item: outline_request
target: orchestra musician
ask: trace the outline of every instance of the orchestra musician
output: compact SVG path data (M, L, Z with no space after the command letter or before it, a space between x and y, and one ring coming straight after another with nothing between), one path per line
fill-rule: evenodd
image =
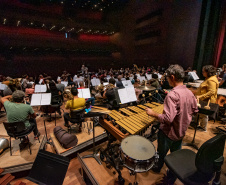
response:
M205 78L205 81L200 85L195 94L198 100L199 99L207 102L210 100L210 103L216 103L217 97L217 92L219 85L218 80L216 76L216 69L214 66L210 65L205 65L207 66L203 66L202 73ZM200 127L203 131L207 131L208 116L203 114L199 114L199 118L200 124L199 129Z
M34 127L33 134L34 132L34 137L36 140L40 136L40 132L38 130L36 120L35 121L36 115L31 106L26 104L24 104L25 93L24 92L20 90L15 90L12 95L9 95L1 98L1 102L4 106L6 110L7 116L7 121L10 122L17 122L22 121L25 123L25 127L26 129L30 129L30 127ZM29 140L24 137L20 145L21 150L22 149L28 144ZM8 101L11 99L12 99L12 101ZM29 118L30 116L30 120Z
M109 79L109 83L110 84L106 85L105 93L104 91L103 98L106 99L107 99L110 107L109 108L111 109L115 107L116 107L118 106L114 104L116 103L114 103L116 99L114 89L115 91L116 86L115 88L115 79L111 78Z
M162 114L158 114L151 109L147 108L146 111L148 115L155 117L159 120L160 124L158 135L158 145L157 150L159 154L159 160L156 166L152 168L152 171L159 173L164 163L164 158L169 150L172 152L181 149L182 140L189 125L192 119L192 115L198 111L197 102L195 97L191 91L187 89L185 85L183 85L184 75L184 71L182 67L178 65L171 65L166 71L167 74L166 77L169 83L173 88L166 97L164 101L164 109Z
M223 72L222 76L223 74L222 78L219 78L219 83L220 81L219 86L221 88L226 88L226 64L223 64L222 69L222 74Z
M84 98L79 98L78 95L78 91L76 87L72 87L71 90L71 94L73 95L73 99L72 100L68 100L66 103L65 107L66 109L70 109L70 111L73 110L78 110L84 108L85 108L86 102ZM69 127L69 125L68 121L70 121L71 120L70 113L64 113L64 121L65 121L64 125L65 127ZM81 124L79 130L81 131Z

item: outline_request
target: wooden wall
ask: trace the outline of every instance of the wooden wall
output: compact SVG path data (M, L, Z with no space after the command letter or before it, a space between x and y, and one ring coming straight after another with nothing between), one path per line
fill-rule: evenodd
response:
M135 60L142 65L146 65L147 64L157 66L168 66L168 64L172 64L177 63L181 65L185 68L189 66L193 66L193 62L195 54L195 50L199 26L201 7L202 4L201 1L194 0L188 1L184 0L180 1L167 1L165 0L161 1L137 1L137 5L136 20L140 20L149 14L153 14L147 19L149 22L149 28L142 27L144 28L143 32L148 29L149 32L156 32L160 34L154 34L146 40L139 40L139 43L136 47L136 56ZM136 24L139 26L140 22Z

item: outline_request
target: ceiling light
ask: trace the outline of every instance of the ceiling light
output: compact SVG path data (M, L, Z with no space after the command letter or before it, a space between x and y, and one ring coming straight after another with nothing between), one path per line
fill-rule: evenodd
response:
M20 24L20 21L17 21L17 26L21 25Z
M55 25L51 27L50 30L54 29L55 27Z
M61 31L65 29L65 27L63 27L58 31Z

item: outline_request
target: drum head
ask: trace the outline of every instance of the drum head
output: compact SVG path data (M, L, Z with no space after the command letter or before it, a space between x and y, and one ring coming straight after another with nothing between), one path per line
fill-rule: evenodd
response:
M121 148L124 153L131 158L135 159L136 160L147 160L152 158L155 154L155 148L153 144L149 140L144 137L137 135L132 135L134 136L129 136L122 140L121 144Z

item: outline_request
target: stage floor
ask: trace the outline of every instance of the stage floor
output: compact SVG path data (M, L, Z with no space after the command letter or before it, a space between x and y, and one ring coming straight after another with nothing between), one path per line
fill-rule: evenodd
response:
M106 163L102 162L102 166L101 164L100 166L94 158L87 158L83 159L82 156L93 153L91 149L80 154L78 154L78 159L82 167L82 168L92 183L94 185L114 185L118 178L118 174L116 170L113 168L110 169L106 167ZM139 183L144 185L149 184L153 184L162 178L162 177L165 172L166 171L162 170L161 173L157 174L150 171L143 173L138 173L137 176L137 180ZM122 176L125 180L125 184L133 183L135 179L135 176L131 176L128 169L124 167L122 171ZM107 142L102 145L97 146L105 148L107 143ZM156 148L157 142L158 141L154 141L153 143Z
M4 169L4 172L0 175L3 175L7 173L15 173L31 169L31 168L39 150L39 149L43 149L45 144L45 136L41 135L39 138L40 140L40 144L39 141L34 139L33 134L31 134L30 133L29 138L31 145L31 150L32 154L30 154L30 151L28 145L23 149L21 151L19 147L20 141L21 140L16 140L12 139L12 157L10 154L10 148L6 149L0 156L0 168ZM9 139L9 137L4 137L7 139Z
M78 144L74 147L67 149L66 149L63 147L62 146L56 138L54 134L55 133L51 133L50 135L57 153L63 156L67 156L73 153L75 153L79 151L80 150L84 149L84 148L93 144L93 132L90 133L89 134L87 129L82 129L84 130L80 133L71 133L76 135L78 140ZM103 139L107 138L107 135L105 131L102 127L98 126L97 126L93 128L95 128L95 142L97 142ZM89 126L91 121L88 122ZM92 123L91 124L92 126Z
M93 153L91 149L79 154L78 155L78 160L80 163L82 168L92 183L92 184L97 185L114 185L114 183L117 179L118 178L118 174L114 168L110 169L107 168L105 163L103 163L100 166L94 158L87 158L83 159L82 156ZM161 182L162 178L166 173L167 166L166 168L165 163L163 167L159 174L152 172L151 170L147 172L143 173L138 173L137 178L137 182L138 180L139 184L146 185L156 184L157 182ZM217 122L216 124L213 123L208 125L208 133L204 132L197 131L196 140L195 138L195 143L199 147L207 140L215 136L215 134L217 131L216 126L220 126ZM128 170L124 167L122 171L122 176L125 180L125 184L133 183L134 182L135 178L134 176L130 176L129 170ZM194 130L190 125L187 133L183 140L183 143L188 143L192 141L194 133ZM224 164L222 165L221 182L222 185L226 185L226 178L225 174L226 170L226 160L224 160ZM189 149L195 151L193 152L197 152L197 150L191 147L187 146L182 146L183 149ZM184 184L177 179L175 183L175 185L182 185ZM105 148L107 142L100 145L99 144L98 148L101 147ZM157 140L153 142L156 150L157 148ZM226 145L225 147L224 156L226 155Z

